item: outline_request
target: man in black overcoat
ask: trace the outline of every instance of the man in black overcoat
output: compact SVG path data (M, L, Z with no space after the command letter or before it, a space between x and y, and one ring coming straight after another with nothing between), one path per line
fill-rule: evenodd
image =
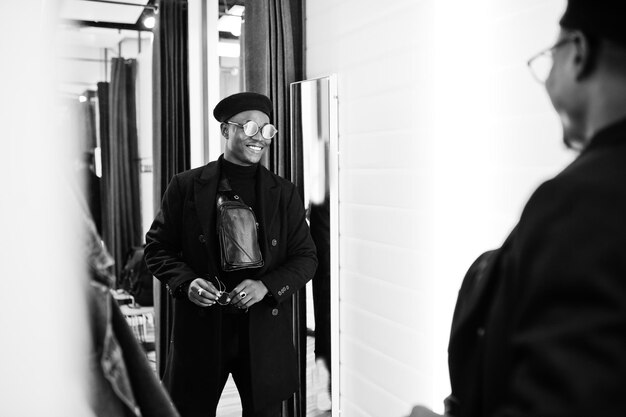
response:
M485 253L471 266L461 287L453 320L449 346L449 365L452 393L446 402L446 415L458 417L502 417L506 416L551 417L622 417L626 415L626 23L626 2L607 0L570 0L561 22L561 29L556 43L528 62L535 76L543 83L562 123L566 143L581 150L577 159L555 177L540 186L526 204L518 224L498 250ZM432 411L416 406L411 416L433 416ZM537 63L541 60L549 60L543 74Z
M292 183L268 171L258 162L276 133L274 126L270 124L272 104L267 97L254 93L239 93L223 99L214 110L214 115L221 123L221 131L226 141L224 154L216 161L174 176L165 192L160 209L146 237L145 259L153 274L167 286L174 299L173 326L163 382L182 417L213 416L228 375L232 374L241 398L244 416L275 417L280 415L281 402L290 397L297 387L297 363L292 336L291 298L314 274L317 265L316 250L310 235L300 194ZM262 256L262 262L240 269L224 271L217 231L217 195L226 191L219 184L225 178L229 179L230 197L250 206L256 218L257 239L253 239ZM250 236L244 236L244 245L250 243Z

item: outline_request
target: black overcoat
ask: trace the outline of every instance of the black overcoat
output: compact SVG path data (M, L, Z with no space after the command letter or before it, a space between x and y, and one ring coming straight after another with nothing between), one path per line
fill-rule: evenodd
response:
M518 224L500 249L483 254L468 271L460 291L454 316L449 347L449 363L452 392L449 403L452 415L464 417L527 416L564 417L587 416L626 416L626 120L602 130L584 151L561 173L538 188L525 207Z
M315 247L310 235L301 198L295 186L290 182L259 166L256 179L256 214L259 225L259 237L264 263L254 278L262 280L269 290L268 296L248 310L251 373L254 407L258 409L287 398L298 388L297 365L292 336L292 296L314 275L317 264ZM221 169L218 160L174 176L164 195L161 208L146 236L146 261L152 273L174 293L179 285L208 274L220 276L216 229L216 208L215 199ZM175 297L173 305L173 325L163 382L182 415L194 415L206 410L206 399L216 395L218 390L217 365L221 359L220 345L222 309L218 306L198 307L185 297Z

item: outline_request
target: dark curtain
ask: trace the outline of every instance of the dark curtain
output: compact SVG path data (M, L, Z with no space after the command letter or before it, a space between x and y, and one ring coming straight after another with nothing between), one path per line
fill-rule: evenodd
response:
M110 118L109 109L109 88L110 86L108 82L99 82L97 85L98 114L99 118L98 128L100 137L101 157L101 162L104 163L106 155L110 155L109 138L109 122ZM108 177L103 173L100 179L100 235L104 236L102 225L103 219L106 219L107 207L105 203L106 199L105 191L110 187Z
M244 90L265 94L270 97L273 103L273 121L279 132L262 162L270 170L296 184L303 196L302 144L290 140L291 133L290 118L290 83L302 80L304 75L303 64L303 0L254 0L246 2L243 43L244 63ZM306 416L306 301L304 289L295 295L294 306L294 343L299 354L299 371L300 387L290 402L283 407L283 416Z
M270 97L273 103L273 121L279 132L275 138L269 152L265 154L263 164L275 173L293 181L297 186L302 186L301 162L302 158L300 145L290 146L290 123L289 90L291 82L302 80L303 75L302 46L302 0L255 0L246 2L243 45L244 57L245 90L264 94Z
M102 235L102 224L101 191L100 179L96 174L95 148L98 146L97 141L96 104L96 92L91 90L87 90L82 95L88 99L83 102L76 102L76 121L75 125L79 126L78 130L78 144L74 147L79 153L77 156L77 173L79 177L81 191L97 230L100 235Z
M159 208L163 194L169 182L174 175L190 168L189 134L188 37L187 0L158 0L157 4L159 8L156 25L154 29L153 84L154 110L153 138L154 184L155 208ZM156 353L158 374L162 377L164 373L172 321L172 300L164 285L155 280Z
M103 183L103 239L115 261L115 270L118 281L129 250L134 246L141 245L143 238L142 234L139 183L139 168L135 94L136 61L113 57L111 81L108 98L109 114L108 121L109 135L101 138L102 147Z
M77 148L82 152L93 152L93 150L97 145L96 123L95 110L96 107L93 98L94 92L90 90L85 90L82 95L87 99L83 102L78 102L79 111L78 109L79 117L78 116L79 135L79 143Z

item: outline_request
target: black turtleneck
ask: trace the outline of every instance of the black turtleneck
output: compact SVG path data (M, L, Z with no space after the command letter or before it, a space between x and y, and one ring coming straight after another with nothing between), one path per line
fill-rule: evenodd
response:
M243 201L254 210L256 205L256 192L255 188L256 182L256 176L258 164L256 164L249 166L243 166L235 164L224 159L222 159L222 176L228 178L232 189L236 194L240 196Z

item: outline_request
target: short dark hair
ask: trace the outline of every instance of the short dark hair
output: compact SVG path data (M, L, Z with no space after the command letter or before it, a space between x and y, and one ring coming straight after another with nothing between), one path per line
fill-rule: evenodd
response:
M560 25L566 29L580 30L586 34L602 39L606 39L622 45L626 48L626 26L624 23L624 16L626 16L626 2L622 0L569 0L565 12L560 21Z

